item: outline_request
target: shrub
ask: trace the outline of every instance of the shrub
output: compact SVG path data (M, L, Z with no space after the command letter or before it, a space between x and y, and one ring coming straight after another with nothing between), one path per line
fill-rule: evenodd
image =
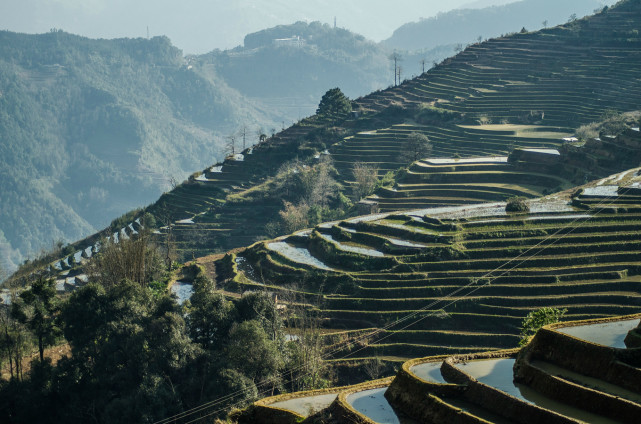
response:
M567 311L567 309L559 309L551 307L546 307L530 312L524 319L522 323L520 336L521 335L520 345L524 345L528 343L529 338L535 334L543 326L554 323L559 322Z
M459 122L462 121L463 116L459 113L440 108L426 104L420 104L418 111L415 115L415 120L419 123L426 125L437 125L447 123Z
M506 212L529 212L529 207L527 203L525 198L521 197L513 197L508 200L505 208Z
M598 128L598 124L594 123L583 125L576 130L575 134L578 139L582 141L587 141L591 139L596 138L599 136Z

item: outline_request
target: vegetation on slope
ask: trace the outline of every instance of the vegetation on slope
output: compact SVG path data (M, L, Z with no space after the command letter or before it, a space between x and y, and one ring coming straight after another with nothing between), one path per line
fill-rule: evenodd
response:
M580 126L598 121L606 113L627 111L637 107L641 96L637 67L628 65L639 62L638 3L628 1L592 17L540 32L519 34L474 45L419 77L392 88L374 93L352 102L353 114L343 122L316 116L304 120L246 151L242 160L231 158L205 171L161 198L150 210L154 215L170 217L170 222L177 222L171 233L180 256L191 257L242 246L276 234L269 222L277 222L284 207L271 183L282 164L297 158L309 166L326 148L338 173L336 179L343 187L343 194L348 197L354 192L353 169L356 161L376 168L379 178L408 165L399 155L409 135L414 132L428 136L434 157L461 157L506 155L516 148L550 148L573 150L560 139L569 136ZM574 163L567 163L560 181L539 174L533 182L535 187L504 187L500 169L484 173L480 188L466 198L441 194L457 183L460 195L466 173L450 173L447 184L430 181L430 187L411 186L426 181L425 164L417 163L409 171L396 173L397 190L383 190L376 201L386 210L469 203L481 200L499 200L515 195L530 197L566 188L615 171L617 159L629 159L624 150L604 154L598 150L611 144L605 139L593 145L593 153L579 152ZM537 168L519 170L516 182L528 185L524 179ZM580 38L591 41L576 44Z
M184 277L193 282L194 294L182 306L168 292L167 285L176 275L146 274L147 270L160 260L159 254L143 234L129 241L105 247L98 255L101 259L92 274L92 282L67 296L56 295L55 281L36 275L27 289L14 297L12 306L0 309L0 364L7 369L7 379L0 380L0 416L2 421L18 423L94 422L109 423L155 422L201 404L213 398L226 398L208 416L222 416L230 405L240 406L256 399L258 393L321 388L330 384L330 368L320 361L320 332L313 330L315 318L301 307L300 301L293 297L288 308L277 307L276 298L263 291L249 292L229 298L195 265L180 270ZM69 346L68 353L54 363L46 352L47 345ZM20 366L29 357L33 344L39 348L39 357L34 357L27 371ZM297 325L304 326L294 337L286 337L285 320L290 330ZM122 260L128 260L124 270Z
M27 256L32 257L56 240L75 240L90 233L124 212L152 201L169 186L169 180L181 180L195 167L205 166L223 157L223 137L243 123L269 122L268 116L255 108L213 74L204 74L185 65L181 51L171 45L167 38L102 40L92 40L58 31L40 35L25 35L2 31L0 37L0 177L3 182L0 192L0 248L3 264L10 269Z

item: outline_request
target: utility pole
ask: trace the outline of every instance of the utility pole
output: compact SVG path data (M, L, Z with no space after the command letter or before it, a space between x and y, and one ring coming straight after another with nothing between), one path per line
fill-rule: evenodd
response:
M396 80L399 75L399 68L398 61L399 63L402 59L400 55L400 54L395 51L388 58L394 62L394 79L395 77L394 83L395 87L397 84L397 80L399 84L400 83L400 79Z
M425 73L425 64L426 60L424 59L421 60L422 68L422 73Z
M149 26L147 26L147 39L151 38L150 37L149 30Z
M242 134L243 140L243 152L246 148L246 128L247 127L243 126Z

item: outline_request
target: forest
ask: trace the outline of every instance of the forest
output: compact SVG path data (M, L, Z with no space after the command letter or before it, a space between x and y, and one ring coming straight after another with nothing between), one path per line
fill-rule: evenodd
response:
M181 305L166 289L171 274L148 236L143 233L137 237L114 244L106 243L98 260L93 262L89 272L93 282L63 298L56 294L55 281L42 276L35 276L28 289L15 296L10 307L2 309L0 317L0 354L3 365L3 378L0 382L0 416L14 423L100 422L109 423L154 422L214 399L224 398L209 416L224 417L229 407L240 407L262 395L286 391L328 387L331 382L331 370L321 360L321 337L314 313L292 305L285 311L278 309L273 295L263 291L250 291L230 298L224 295L197 265L193 265L182 270L193 283L192 298ZM66 352L51 361L56 349Z

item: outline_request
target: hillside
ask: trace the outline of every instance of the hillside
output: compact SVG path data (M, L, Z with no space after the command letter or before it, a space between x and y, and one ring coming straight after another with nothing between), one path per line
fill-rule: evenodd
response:
M565 172L554 178L542 177L533 185L524 180L533 169L519 170L520 186L509 186L500 163L485 167L486 173L480 176L472 163L471 173L484 178L473 181L476 193L468 193L463 174L437 177L443 179L427 181L427 174L439 171L433 164L420 163L407 170L408 161L399 155L412 133L424 134L431 140L433 157L451 157L505 156L516 148L573 149L562 141L581 127L617 113L636 109L641 100L639 64L639 2L629 1L595 16L538 32L517 34L473 45L420 76L395 87L373 93L351 102L356 115L337 117L318 115L307 118L233 157L205 169L163 196L147 210L160 220L162 243L170 241L179 259L191 258L248 245L258 240L288 233L291 228L282 221L282 212L287 213L283 200L297 206L303 192L287 189L287 182L297 166L309 166L318 173L320 158L331 158L342 199L335 190L331 192L331 202L308 212L304 218L305 226L358 213L343 199L354 195L352 168L357 161L376 167L380 179L387 172L392 172L371 200L382 210L467 204L482 200L499 201L516 194L532 197L560 190L625 169L623 164L604 156L610 154L597 147L568 163ZM72 253L91 247L98 238L92 238L71 246ZM103 236L122 229L128 223L120 222L123 227L107 229Z
M239 148L239 129L246 129L243 144L251 146L259 139L259 133L270 134L314 112L319 98L329 87L339 86L352 98L389 85L394 80L387 46L378 45L344 29L319 24L298 22L249 34L243 47L185 58L166 38L105 40L91 40L57 31L37 36L3 33L2 62L4 104L3 143L9 151L2 157L3 193L0 233L0 256L4 267L12 270L26 258L32 259L62 242L78 239L95 231L126 211L147 204L195 170L222 160L230 134L234 134ZM439 38L439 43L450 43L427 51L401 53L401 80L417 74L455 52L451 39ZM301 43L277 42L273 40L298 36Z
M611 6L616 0L603 1L595 0L566 0L561 2L552 0L520 0L506 5L486 7L479 9L458 9L441 13L434 17L408 23L395 30L391 37L381 42L385 47L408 50L432 49L440 44L442 39L446 39L453 44L459 43L464 45L478 41L479 37L485 39L508 33L518 32L524 27L530 30L554 26L565 23L572 14L580 17L592 14L594 10L599 10L605 5Z
M636 110L641 99L638 67L629 64L639 63L638 37L631 37L638 29L638 2L629 2L623 5L589 19L535 33L519 34L474 45L419 77L398 86L357 99L352 106L361 115L357 118L328 122L319 116L304 120L247 151L243 161L230 159L204 171L201 177L181 186L156 203L156 207L163 205L179 223L174 229L178 250L197 256L216 250L232 249L270 235L266 223L277 222L285 200L296 203L296 198L280 190L278 171L281 165L296 158L311 165L316 164L314 157L327 149L345 195L352 196L352 166L358 161L378 167L380 176L409 164L398 156L411 132L423 133L429 137L436 157L505 155L515 148L561 148L562 140L582 125L600 120L605 112ZM598 169L599 157L573 165L572 173L563 177L574 185L608 174L612 169ZM545 184L528 193L529 197L567 187L567 183ZM200 206L190 200L198 197ZM378 196L388 197L384 189ZM409 209L412 204L397 207ZM199 241L189 235L198 234ZM398 184L410 184L399 179Z
M605 125L600 138L581 142L563 142L581 125L600 119L605 110L630 110L640 102L639 68L628 64L639 63L638 35L640 1L629 1L593 17L536 33L519 34L475 45L418 78L396 87L355 100L359 118L340 119L321 115L309 118L206 170L165 195L147 210L158 217L169 217L176 225L160 229L159 239L173 243L179 256L189 258L250 244L272 231L285 201L296 202L296 190L288 190L286 168L294 174L322 169L321 157L331 157L342 192L351 196L352 166L358 161L377 166L381 174L391 171L394 179L367 200L389 216L337 221L277 242L259 243L240 255L238 274L221 275L232 279L228 290L243 290L267 284L275 291L285 281L305 281L312 291L325 286L321 310L329 325L354 329L379 325L433 299L448 287L460 287L483 280L485 273L577 219L589 218L588 237L582 233L555 248L555 253L517 272L518 280L530 284L522 294L509 277L495 294L475 298L458 307L461 319L438 321L447 327L407 333L414 341L401 340L370 349L366 354L393 357L437 352L445 346L474 349L507 346L514 342L519 320L537 296L542 284L551 291L546 300L562 306L579 305L571 313L577 317L621 313L636 306L636 211L635 207L592 211L591 207L609 199L624 180L635 184L635 173L624 171L640 163L638 130L626 129L615 137ZM502 205L472 206L480 202L501 202L514 195L533 198L573 187L618 172L624 172L599 184L613 187L576 193L570 205L568 193L531 204L531 217L505 217ZM409 165L398 154L411 134L426 134L433 144L431 157ZM487 318L478 330L449 341L446 332L475 315ZM344 219L356 210L341 209L339 195L330 202L336 215L321 214L321 219ZM467 218L449 221L451 209L415 212L398 211L455 206ZM636 205L635 196L619 195L614 202ZM488 337L488 332L501 322L501 336ZM513 301L506 291L520 297L521 306L506 306ZM436 330L441 342L419 343L419 338L430 340ZM282 167L297 157L303 164ZM90 240L75 249L89 249ZM562 265L553 257L565 254ZM386 282L397 281L398 290ZM591 248L591 255L578 253ZM284 225L274 231L287 232ZM608 233L617 230L614 240Z
M639 238L636 212L640 201L637 188L639 168L608 178L584 188L570 198L568 193L550 196L529 202L530 213L513 215L505 212L505 202L444 208L435 208L360 217L326 224L281 239L257 244L235 256L239 268L226 289L234 291L256 289L267 283L271 290L287 291L291 281L305 281L302 291L323 294L316 305L327 327L353 330L377 328L367 345L349 356L359 358L368 357L403 358L516 346L521 320L529 310L543 306L568 308L568 318L581 319L636 312L639 306Z
M625 383L638 392L638 368L631 375L621 361L639 366L639 351L622 352L556 334L557 343L538 342L518 354L516 346L535 330L523 322L537 309L561 319L598 320L624 314L638 314L641 303L641 126L641 0L626 0L595 15L534 33L527 31L474 44L410 81L350 101L337 87L323 94L316 114L280 131L268 130L256 145L237 147L222 160L208 164L146 208L121 216L103 231L66 247L38 263L55 281L24 267L10 282L30 285L11 301L12 316L0 321L10 338L6 339L12 382L0 382L0 411L15 422L197 422L217 418L262 396L270 396L243 413L236 409L230 418L245 422L355 422L386 421L367 413L391 402L423 422L431 404L448 417L434 422L576 423L581 421L544 410L518 397L498 393L495 381L476 381L500 371L508 386L515 381L556 397L559 389L590 412L600 408L610 418L634 423L640 409L594 382ZM579 377L553 378L550 366L537 372L531 353L564 368L570 365L555 360L569 352L578 360L600 354L590 381ZM37 340L39 357L26 377L20 375L22 333ZM45 362L45 347L69 342L69 354L55 363ZM483 374L470 371L478 360L497 360ZM416 379L410 367L428 363L429 376ZM187 72L217 72L209 64L193 63ZM32 334L21 331L29 323Z
M168 38L100 40L91 40L58 31L40 35L17 34L4 31L0 34L0 177L3 183L0 189L0 257L5 268L12 268L28 256L33 257L43 248L49 248L57 240L75 240L94 232L124 212L151 202L170 186L170 179L182 181L194 167L205 166L224 156L224 137L244 124L275 121L274 116L261 110L228 86L212 72L204 72L186 67L181 51L171 45Z
M389 59L390 50L346 29L333 27L319 22L297 22L290 25L282 25L246 35L243 46L223 51L216 50L210 53L192 58L195 63L212 64L218 73L229 85L243 94L280 111L292 120L313 114L319 99L328 88L339 86L350 97L358 97L390 85L394 80ZM428 66L449 56L453 50L453 46L437 48L422 55ZM408 68L406 76L417 75L421 70L418 58Z

